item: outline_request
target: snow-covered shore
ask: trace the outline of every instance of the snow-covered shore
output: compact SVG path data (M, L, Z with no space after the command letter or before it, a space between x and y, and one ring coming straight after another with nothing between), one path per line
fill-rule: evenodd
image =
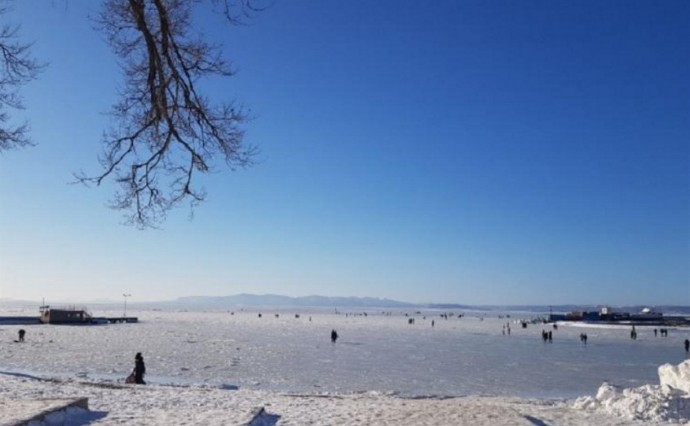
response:
M277 392L242 390L230 390L201 386L180 387L161 385L110 385L98 382L70 379L55 381L41 381L24 377L0 375L0 395L4 398L10 397L17 403L45 398L70 397L89 397L90 412L71 411L63 420L66 425L96 424L101 425L235 425L246 424L257 407L264 407L264 414L256 419L252 425L518 425L604 425L674 424L658 420L642 422L608 413L604 410L575 408L568 401L534 400L506 397L472 397L408 399L374 392L350 394L288 394ZM3 414L0 414L0 424L4 424Z

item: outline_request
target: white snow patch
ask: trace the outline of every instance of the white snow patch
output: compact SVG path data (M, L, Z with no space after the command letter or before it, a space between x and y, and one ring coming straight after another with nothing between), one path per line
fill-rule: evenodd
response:
M659 367L660 384L689 394L690 392L690 359L676 366L669 364L665 364Z
M602 412L606 414L633 420L660 422L670 422L682 424L690 424L690 360L686 360L678 365L665 364L659 367L658 372L660 381L660 385L646 385L634 388L620 388L607 383L602 384L595 397L586 397L578 398L574 404L574 408Z

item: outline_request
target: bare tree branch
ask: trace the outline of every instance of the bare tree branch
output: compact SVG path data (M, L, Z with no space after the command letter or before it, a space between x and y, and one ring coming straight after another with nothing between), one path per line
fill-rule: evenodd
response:
M195 173L209 173L215 158L222 158L231 169L250 164L253 150L243 145L244 130L240 126L249 119L243 108L230 103L213 104L197 90L195 83L201 78L214 75L232 76L233 72L221 57L218 48L190 35L192 29L190 9L194 3L187 0L105 0L98 22L114 52L120 57L125 81L119 100L110 111L117 125L104 134L104 151L100 158L103 172L96 176L77 175L79 182L100 184L111 175L120 186L111 207L127 211L127 221L142 228L154 226L165 218L167 212L186 200L193 206L204 200L206 192L193 186Z
M243 24L247 18L251 17L256 13L266 10L273 5L273 0L243 0L239 1L233 0L211 0L214 5L220 7L220 11L231 24Z
M10 122L10 115L7 109L24 109L22 101L18 94L18 88L36 78L39 73L43 70L44 66L31 58L29 54L30 44L22 44L17 40L19 27L5 24L0 27L0 152L33 144L28 136L28 123L12 126ZM0 0L0 17L8 13L8 7L5 0Z

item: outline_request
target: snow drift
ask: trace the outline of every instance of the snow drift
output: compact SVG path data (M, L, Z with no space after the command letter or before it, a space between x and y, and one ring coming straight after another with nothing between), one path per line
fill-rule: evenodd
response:
M635 388L620 388L607 383L602 384L595 397L588 397L578 398L574 404L575 408L595 410L599 410L609 414L633 420L655 421L670 421L690 424L690 360L686 360L678 365L664 364L658 368L660 385L646 385Z

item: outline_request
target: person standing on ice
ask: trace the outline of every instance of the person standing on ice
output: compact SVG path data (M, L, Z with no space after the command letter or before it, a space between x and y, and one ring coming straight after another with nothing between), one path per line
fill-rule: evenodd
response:
M18 342L24 342L25 331L24 329L20 329L18 332Z
M687 352L685 353L690 352L690 341L689 339L685 339L684 344L685 350Z
M336 330L333 329L331 333L331 340L333 344L335 344L338 338L338 334L337 334Z
M136 384L146 384L143 379L146 371L145 366L144 360L142 355L140 352L135 355L135 365L134 369L135 381Z

